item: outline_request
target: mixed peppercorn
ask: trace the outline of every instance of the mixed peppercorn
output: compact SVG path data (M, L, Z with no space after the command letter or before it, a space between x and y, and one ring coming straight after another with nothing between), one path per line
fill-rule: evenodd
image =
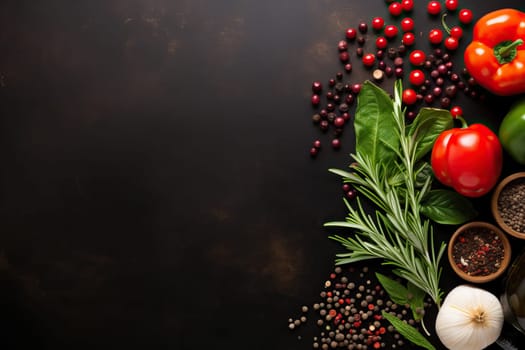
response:
M393 302L367 266L360 267L354 266L344 268L336 266L325 282L318 301L309 306L305 305L301 307L299 316L289 318L288 323L289 330L296 330L307 322L312 313L315 318L315 326L319 332L312 340L312 348L317 349L362 349L401 349L405 347L406 343L404 339L382 315L382 311L386 311L413 326L419 329L420 321L413 320L411 308L407 305L399 305Z
M446 0L443 8L440 1L428 1L426 10L431 17L441 18L440 25L433 28L426 34L431 48L429 53L415 47L418 35L414 32L415 24L412 14L415 5L413 0L387 1L390 18L386 19L380 16L373 17L370 22L361 21L354 27L348 27L344 33L344 38L337 43L337 50L342 68L333 78L328 79L326 87L320 79L312 83L311 103L315 110L311 120L324 133L333 130L330 142L333 149L340 149L344 127L351 118L352 109L359 93L361 82L349 82L346 77L356 69L356 61L360 61L363 69L370 72L371 79L378 84L389 78L395 79L402 78L407 80L403 94L403 102L407 108L407 118L411 119L416 116L419 107L424 106L448 109L454 116L462 114L462 108L452 103L460 91L470 98L477 99L484 98L484 89L477 85L466 69L456 67L452 59L466 28L474 21L472 11L468 9L460 9L458 0ZM316 138L310 147L310 155L315 158L321 149L321 140ZM445 20L448 13L454 13L459 24L449 27ZM367 44L373 38L373 45ZM419 36L425 37L422 32Z

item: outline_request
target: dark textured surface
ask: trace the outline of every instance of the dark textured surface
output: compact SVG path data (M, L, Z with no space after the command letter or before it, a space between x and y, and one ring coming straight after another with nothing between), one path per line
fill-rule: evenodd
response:
M340 69L335 48L346 27L376 15L387 15L384 1L313 0L303 1L123 0L101 1L3 1L0 5L0 346L4 349L37 348L161 348L186 349L222 348L277 349L310 349L311 334L305 333L301 341L287 330L287 320L303 305L315 301L339 247L327 239L323 222L344 217L339 179L326 172L328 167L346 167L353 144L350 133L343 138L345 144L339 153L327 149L314 161L307 155L311 142L320 134L310 124L309 88L312 80L325 80ZM482 104L464 100L464 110L495 127L511 99L490 100ZM522 6L520 1L461 1L463 6L472 8L477 16L498 7ZM423 6L417 2L418 30L427 30ZM445 265L444 286L448 288L458 282ZM350 78L358 82L369 76L358 70ZM477 203L482 211L489 211L484 198ZM506 162L506 173L515 170L514 164ZM450 232L442 228L445 239Z

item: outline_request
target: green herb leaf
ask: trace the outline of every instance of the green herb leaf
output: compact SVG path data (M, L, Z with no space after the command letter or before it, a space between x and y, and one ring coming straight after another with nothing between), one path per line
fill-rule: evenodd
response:
M407 340L418 346L419 346L428 350L435 350L435 347L415 328L406 323L395 316L382 310L382 316L389 321L400 334Z
M454 191L443 189L436 189L428 192L426 196L422 200L420 210L421 214L438 223L453 225L461 224L472 219L478 215L478 214L470 201L458 193Z
M449 111L443 109L429 108L421 108L418 114L410 126L409 135L413 137L416 143L416 149L415 153L416 161L420 159L431 150L436 139L442 132L453 127L453 119Z
M356 153L368 155L374 164L381 162L387 164L397 157L394 150L399 149L399 138L395 131L397 128L395 120L393 116L393 102L389 95L383 90L369 81L365 81L358 96L358 102L355 114L354 123L356 143Z
M433 171L431 166L430 163L426 162L421 162L415 172L416 176L414 184L416 188L420 188L424 186L429 177L433 177Z
M415 320L421 320L424 315L424 300L426 293L418 287L412 283L408 282L407 286L409 298L410 307L412 311Z
M392 301L396 303L401 305L405 305L410 303L409 297L409 290L400 283L386 276L379 273L375 273L378 280L390 297Z

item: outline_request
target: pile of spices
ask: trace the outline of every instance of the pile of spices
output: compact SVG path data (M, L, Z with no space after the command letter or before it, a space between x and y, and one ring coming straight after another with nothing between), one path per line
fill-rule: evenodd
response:
M310 318L308 314L314 313L315 326L319 332L313 339L312 348L325 350L332 349L364 350L369 349L398 349L410 348L409 342L404 339L382 315L382 311L386 311L413 326L419 329L420 321L413 320L411 308L407 305L399 305L391 301L387 294L369 268L365 266L360 268L351 266L344 270L342 267L336 267L325 282L322 290L319 295L320 299L310 307L303 305L301 309L300 316L288 319L288 328L295 331ZM425 306L429 306L428 302Z
M502 242L494 231L488 228L483 228L471 228L467 229L457 237L452 248L453 259L457 267L469 275L474 276L485 276L494 273L500 268L504 255L504 247Z
M525 233L525 179L517 179L512 181L503 188L499 196L497 206L501 217L505 224L510 227L515 231Z
M420 107L437 107L450 110L453 116L462 115L462 108L452 103L460 92L472 99L478 100L485 98L485 92L470 75L465 68L457 67L452 60L466 29L472 21L472 13L468 8L457 11L459 2L454 0L454 6L435 7L436 1L428 1L428 11L430 19L437 23L427 34L416 35L413 14L414 1L407 0L402 2L391 2L388 7L389 16L376 16L369 22L361 21L355 26L350 26L345 29L335 51L338 55L340 66L336 74L325 81L317 80L312 83L310 103L315 110L311 119L316 127L324 134L330 133L330 147L336 151L342 147L341 139L345 126L349 124L362 81L352 81L348 78L357 68L370 73L369 79L378 84L390 79L406 78L407 82L403 94L403 102L407 108L407 120L414 119ZM310 157L316 157L321 150L321 139L315 139L310 147ZM450 28L444 20L447 13L455 13L460 23ZM418 43L422 48L424 43L418 40L426 40L431 46L429 53L417 48Z

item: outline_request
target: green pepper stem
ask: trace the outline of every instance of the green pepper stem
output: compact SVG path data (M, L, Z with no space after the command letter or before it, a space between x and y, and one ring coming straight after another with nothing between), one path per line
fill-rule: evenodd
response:
M458 115L458 116L455 117L456 120L460 121L461 125L461 128L466 128L468 127L468 123L467 122L463 117Z
M508 44L500 46L499 50L499 54L503 57L507 57L512 54L513 50L514 50L519 46L523 44L523 40L520 38L512 42L511 42Z
M500 43L494 47L494 54L499 64L504 64L509 63L513 61L517 54L517 47L523 44L524 40L520 38L513 41L504 41Z

